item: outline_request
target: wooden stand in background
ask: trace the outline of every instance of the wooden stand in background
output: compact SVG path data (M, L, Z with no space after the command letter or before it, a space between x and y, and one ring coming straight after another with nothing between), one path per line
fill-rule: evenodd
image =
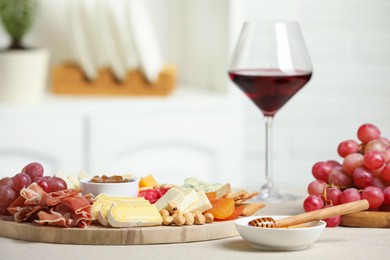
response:
M171 93L176 84L176 72L174 66L165 66L161 72L157 81L152 84L147 81L140 70L129 71L126 82L117 82L115 78L109 69L103 69L99 71L98 78L92 82L87 80L79 66L74 64L64 64L53 68L52 73L52 85L51 89L53 93L58 94L100 95L129 96L165 96Z

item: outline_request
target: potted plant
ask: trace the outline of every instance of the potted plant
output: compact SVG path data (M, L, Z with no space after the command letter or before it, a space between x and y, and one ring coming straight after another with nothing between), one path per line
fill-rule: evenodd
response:
M25 36L30 30L34 22L37 15L39 0L0 0L0 17L1 23L10 38L10 43L7 49L0 51L0 100L14 102L35 102L41 99L45 91L47 80L49 56L49 51L43 48L34 48L24 45L23 41Z

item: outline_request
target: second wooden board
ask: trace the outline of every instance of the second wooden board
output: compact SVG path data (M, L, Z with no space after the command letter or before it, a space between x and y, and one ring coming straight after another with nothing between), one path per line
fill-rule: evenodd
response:
M390 212L378 212L368 211L364 211L362 212L361 212L345 215L342 218L341 226L356 227L379 228L390 228Z

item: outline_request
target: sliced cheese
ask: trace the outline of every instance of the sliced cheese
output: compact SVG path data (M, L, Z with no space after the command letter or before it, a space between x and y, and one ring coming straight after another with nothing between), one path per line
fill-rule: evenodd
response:
M108 213L112 205L113 204L101 204L101 207L97 214L97 217L96 217L101 225L106 226L110 225L109 224L107 218Z
M204 191L200 190L197 193L197 199L190 205L186 208L185 207L184 212L194 212L198 211L203 212L207 210L212 208L212 206L206 195Z
M94 218L99 220L99 221L102 225L107 226L107 216L110 208L114 203L119 204L138 205L150 205L150 202L146 200L142 201L127 201L122 202L114 201L98 201L93 204L92 209L92 214Z
M225 184L218 189L216 191L216 199L218 199L224 197L225 197L231 193L231 185L228 183Z
M196 191L194 189L190 188L179 188L180 191L183 192L184 196L184 199L177 205L179 205L179 209L182 211L191 205L194 201L198 199L198 195Z
M185 197L184 193L180 190L176 188L170 188L161 198L154 203L158 211L159 211L167 206L169 202L173 202L179 205L185 198Z
M111 197L111 199L110 199L106 197L100 197L100 199L98 199L93 203L92 208L92 214L94 218L94 219L98 219L98 215L101 210L103 205L107 205L105 204L111 205L114 203L120 203L138 205L146 205L150 204L150 202L142 197ZM107 216L108 209L107 212L103 216Z
M118 204L114 203L111 207L108 213L107 219L109 224L113 227L132 227L149 226L162 225L162 218L157 209L156 206L152 204L148 205L140 205Z

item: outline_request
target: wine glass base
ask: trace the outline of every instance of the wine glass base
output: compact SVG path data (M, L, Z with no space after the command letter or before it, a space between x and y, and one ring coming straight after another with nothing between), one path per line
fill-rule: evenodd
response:
M282 193L280 192L271 185L272 186L263 185L259 192L259 195L257 196L257 200L264 201L291 201L296 200L301 198L301 196L290 193Z

